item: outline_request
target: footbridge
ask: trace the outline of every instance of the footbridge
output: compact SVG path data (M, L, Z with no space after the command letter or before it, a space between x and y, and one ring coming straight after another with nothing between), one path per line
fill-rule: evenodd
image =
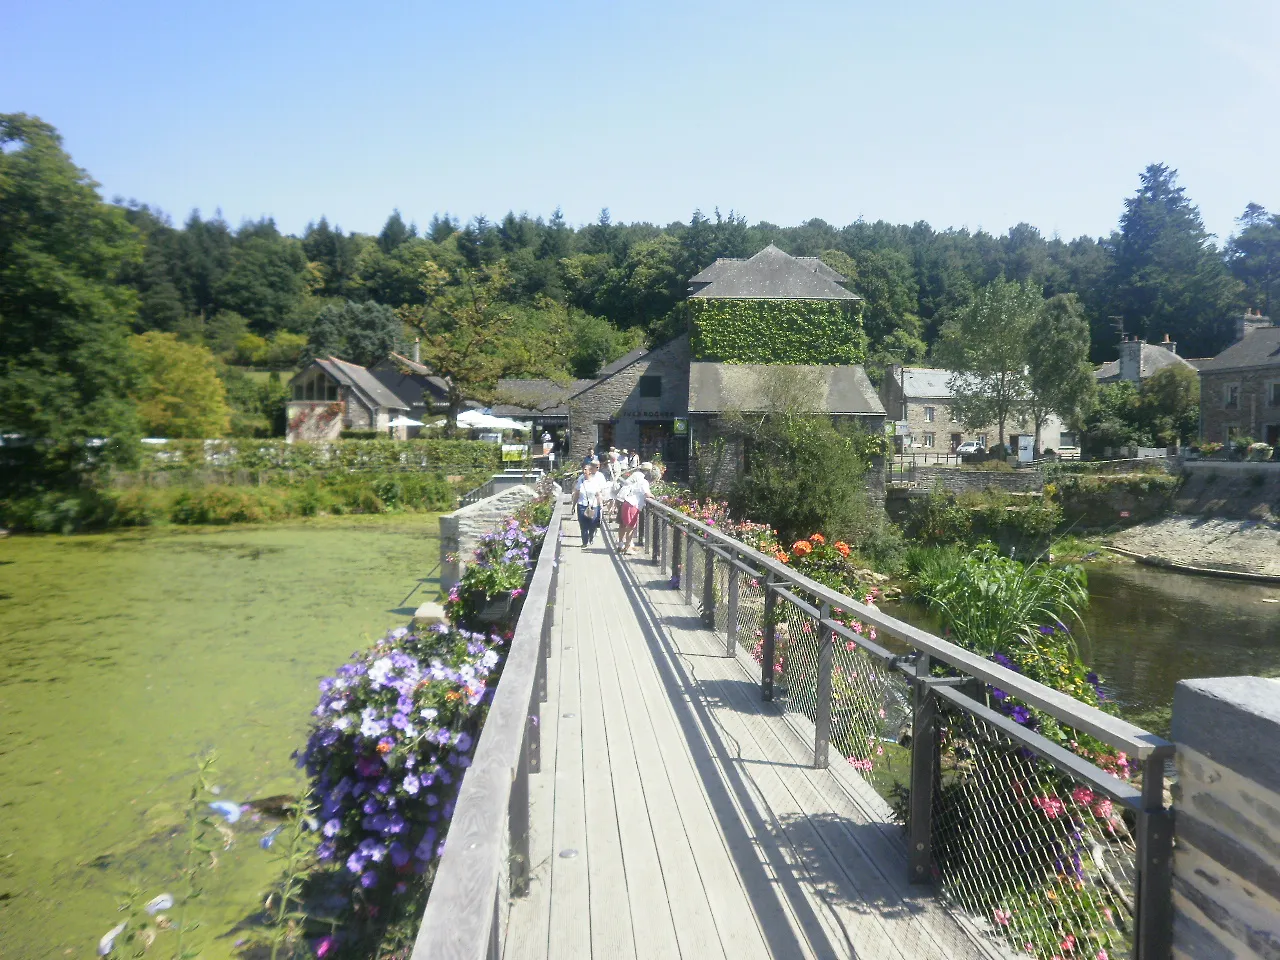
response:
M798 574L788 566L657 502L645 510L640 548L624 558L609 535L584 548L564 504L557 506L498 689L462 791L413 954L414 958L566 960L822 958L1168 957L1172 819L1166 806L1165 767L1173 746L1153 735Z

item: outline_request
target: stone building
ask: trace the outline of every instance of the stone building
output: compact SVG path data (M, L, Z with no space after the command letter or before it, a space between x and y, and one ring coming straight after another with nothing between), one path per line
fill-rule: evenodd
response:
M976 440L984 449L998 442L998 425L994 424L973 431L952 417L951 371L938 368L909 367L893 364L886 373L879 392L887 417L900 425L895 428L894 445L896 452L952 453L965 441ZM1076 447L1076 438L1057 415L1051 415L1040 431L1040 450ZM1006 440L1014 450L1021 435L1035 435L1034 424L1014 417L1005 424Z
M1137 338L1123 338L1119 346L1119 359L1101 364L1094 372L1095 380L1100 384L1109 384L1126 380L1136 386L1159 371L1171 366L1181 366L1195 371L1197 363L1180 357L1177 353L1177 343L1170 340L1166 333L1163 342L1157 345L1145 343Z
M1280 327L1272 325L1269 318L1251 311L1236 320L1236 341L1222 352L1200 366L1201 390L1201 438L1205 441L1230 443L1238 438L1249 437L1275 445L1280 444Z
M444 414L448 408L448 382L421 363L419 345L415 342L412 359L393 352L369 368L368 372L389 391L407 405L409 418L425 422ZM410 437L417 435L421 428L412 427L407 430Z
M399 398L365 368L333 357L325 359L317 358L290 380L291 399L287 403L287 442L336 440L343 430L368 430L389 431L389 422L398 415L407 413L409 405Z
M646 460L658 455L668 464L672 477L686 477L689 452L688 421L689 373L690 357L688 334L649 350L636 352L602 371L602 376L567 398L569 433L568 456L578 460L590 453L606 450L610 447L639 451Z

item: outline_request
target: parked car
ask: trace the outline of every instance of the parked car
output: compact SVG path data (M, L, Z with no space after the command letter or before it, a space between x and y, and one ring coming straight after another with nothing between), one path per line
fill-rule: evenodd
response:
M980 442L975 440L963 441L956 449L956 453L962 455L971 455L983 452L983 448Z

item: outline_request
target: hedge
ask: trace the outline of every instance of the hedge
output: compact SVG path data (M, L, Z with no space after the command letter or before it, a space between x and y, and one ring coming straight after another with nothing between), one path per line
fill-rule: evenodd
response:
M866 361L868 342L860 321L843 301L740 300L696 299L688 301L691 335L691 356L696 361L715 361L729 363L819 364L857 364Z
M220 440L169 440L163 445L147 446L142 453L141 470L187 470L204 467L256 470L265 469L311 470L362 469L390 467L459 467L480 469L501 468L500 445L478 441L433 439L400 441L385 439L368 440L362 439L341 440L324 443L288 443L282 439L235 439Z

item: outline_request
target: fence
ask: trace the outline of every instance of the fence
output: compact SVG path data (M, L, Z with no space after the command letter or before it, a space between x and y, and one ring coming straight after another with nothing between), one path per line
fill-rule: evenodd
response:
M759 666L762 698L778 703L786 720L813 745L814 767L827 767L833 747L898 813L906 825L905 868L912 882L934 882L952 904L1018 953L1047 958L1054 956L1165 958L1170 954L1172 818L1165 801L1165 769L1173 744L967 650L886 615L871 604L841 594L712 528L652 500L644 513L645 547L691 604L697 601L706 624L725 635L725 655L751 657Z
M540 769L539 709L547 697L547 672L559 550L559 534L564 508L558 496L505 664L470 767L461 786L446 842L412 953L413 960L495 959L502 956L508 895L526 892L529 881L529 776Z

